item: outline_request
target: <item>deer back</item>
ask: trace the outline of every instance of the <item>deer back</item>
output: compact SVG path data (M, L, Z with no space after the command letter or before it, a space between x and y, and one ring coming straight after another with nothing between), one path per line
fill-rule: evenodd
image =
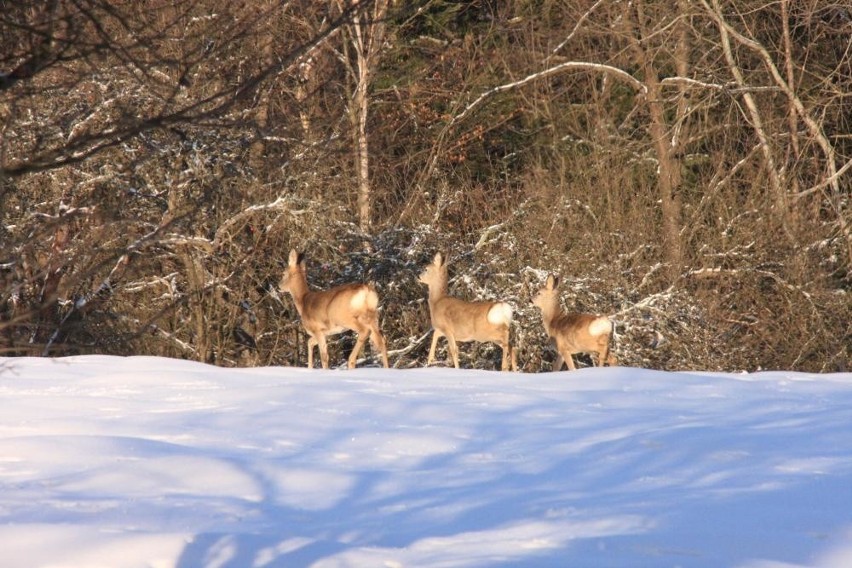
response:
M307 329L329 333L338 333L346 329L359 330L375 318L378 304L378 296L374 288L367 284L355 283L341 285L324 291L311 291L304 295L300 311L304 324Z
M607 317L581 313L561 313L550 322L550 333L558 343L563 343L574 352L584 352L597 351L602 343L608 341L612 330L612 322Z
M512 322L512 308L508 303L491 301L469 302L446 296L430 304L433 327L448 335L452 335L457 341L492 341L501 339Z

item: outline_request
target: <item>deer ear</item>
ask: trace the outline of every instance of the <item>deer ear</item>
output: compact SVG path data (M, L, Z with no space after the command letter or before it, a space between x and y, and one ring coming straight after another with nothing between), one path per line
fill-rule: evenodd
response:
M444 262L442 253L441 252L437 252L434 258L433 262L435 265L440 267L443 263Z
M559 279L558 277L553 275L549 275L546 282L546 288L549 290L553 290L557 288L559 283Z
M292 267L297 265L300 259L299 258L300 255L298 253L294 248L290 251L288 264Z

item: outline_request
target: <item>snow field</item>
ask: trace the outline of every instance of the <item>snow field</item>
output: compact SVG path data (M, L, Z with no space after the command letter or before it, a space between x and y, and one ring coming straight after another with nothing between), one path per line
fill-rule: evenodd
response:
M0 547L3 567L119 567L406 566L646 566L839 567L852 565L852 374L814 375L785 372L748 374L678 373L621 368L598 368L558 373L526 374L446 369L322 371L299 368L222 369L191 362L148 357L83 356L58 359L0 359Z

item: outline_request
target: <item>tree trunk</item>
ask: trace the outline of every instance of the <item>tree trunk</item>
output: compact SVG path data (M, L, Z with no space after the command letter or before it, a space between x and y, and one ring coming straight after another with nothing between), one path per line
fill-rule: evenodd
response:
M371 189L369 171L369 150L367 132L367 119L369 107L368 92L368 86L369 70L364 59L359 56L358 66L359 70L358 82L353 103L355 116L355 122L356 168L358 184L357 207L360 227L364 232L369 233L371 226Z
M386 28L385 20L390 0L374 0L371 8L354 12L351 21L346 27L342 58L353 83L353 92L350 104L350 120L353 131L353 140L355 148L355 169L358 189L356 203L357 214L360 226L363 231L369 233L372 225L372 192L369 168L370 159L367 126L369 107L369 87L383 42ZM354 4L356 0L336 0L341 11ZM347 56L349 43L354 51L354 62Z
M669 279L673 280L680 275L684 261L683 248L681 240L682 208L679 193L682 182L680 163L676 156L666 119L662 89L658 73L653 61L654 55L643 46L644 13L642 3L637 1L634 15L629 16L628 21L635 21L630 35L633 51L642 70L644 83L647 89L646 98L650 121L648 127L658 162L657 190L660 200L661 208L664 251L668 266ZM680 61L679 67L685 63Z

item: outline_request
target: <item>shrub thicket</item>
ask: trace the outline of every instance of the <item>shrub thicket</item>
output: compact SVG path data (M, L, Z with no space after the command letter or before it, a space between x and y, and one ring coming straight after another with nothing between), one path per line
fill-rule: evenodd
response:
M617 322L616 354L623 365L670 369L745 370L780 368L823 372L848 369L852 337L850 198L851 123L850 10L826 0L806 10L784 4L735 3L717 12L703 2L600 4L573 2L392 2L380 23L361 18L360 26L387 26L361 68L351 13L381 3L293 2L65 2L9 4L0 23L0 116L4 121L0 157L0 338L6 355L147 354L196 359L223 365L304 365L306 345L292 300L278 292L277 283L291 247L307 253L309 281L318 288L366 278L376 284L382 301L382 323L395 367L423 365L430 342L426 291L416 277L437 250L449 255L451 293L467 299L501 298L514 304L519 363L523 371L545 371L554 357L530 298L549 272L561 275L565 308L608 314ZM359 223L357 160L368 148L371 224ZM499 352L488 344L462 348L462 363L468 367L499 368ZM357 70L370 84L366 129L358 131ZM354 340L344 333L330 347L339 362Z

